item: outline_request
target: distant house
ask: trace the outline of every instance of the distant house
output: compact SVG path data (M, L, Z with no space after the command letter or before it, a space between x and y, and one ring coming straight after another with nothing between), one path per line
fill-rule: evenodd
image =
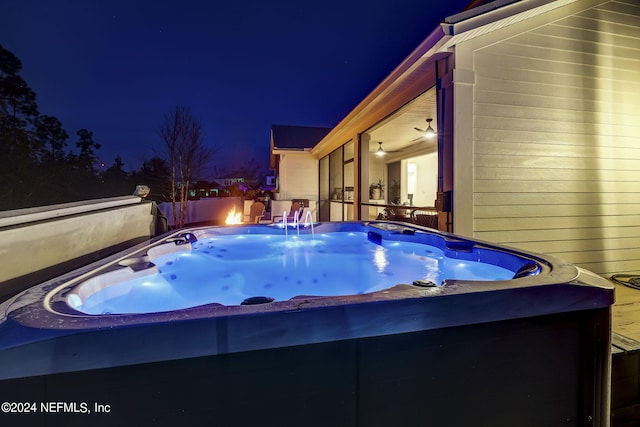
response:
M231 186L235 184L237 185L241 185L245 183L245 179L241 177L228 177L226 178L216 178L212 180L213 183L220 187L227 187Z
M271 131L270 167L275 173L275 183L273 207L274 212L281 212L288 209L291 199L307 199L315 201L318 199L318 161L311 153L311 149L330 132L331 128L299 126L273 125ZM315 210L317 206L311 206L311 210Z
M636 0L507 0L499 1L472 1L464 11L444 19L436 29L331 131L303 151L296 173L281 160L276 173L281 194L287 198L308 197L318 201L318 220L371 219L396 202L438 209L438 228L463 235L554 255L601 274L640 271L640 131L640 8ZM371 190L376 182L383 185L382 199L373 198ZM272 157L289 152L275 144L272 132ZM429 140L422 132L431 127L438 136ZM303 182L311 184L308 188L296 189Z

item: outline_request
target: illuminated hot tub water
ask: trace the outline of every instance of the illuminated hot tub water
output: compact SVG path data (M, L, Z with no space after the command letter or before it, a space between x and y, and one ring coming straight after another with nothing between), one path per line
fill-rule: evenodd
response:
M361 294L380 291L398 284L414 284L419 287L439 285L445 280L510 280L516 272L503 267L471 259L450 258L444 254L446 249L419 242L427 235L399 235L405 238L410 237L411 241L381 239L375 232L355 231L342 231L308 234L293 234L287 237L271 234L221 234L212 229L190 234L190 240L178 245L173 242L150 248L145 259L134 259L142 268L136 271L125 267L87 280L67 296L68 305L86 314L149 313L176 310L208 304L234 305L288 300L297 296L333 296Z
M408 224L383 222L317 223L315 229L269 225L197 228L177 231L33 287L0 305L0 401L45 402L105 402L113 409L106 418L93 414L55 414L55 421L69 425L243 425L368 426L409 425L467 426L607 425L612 285L602 278L556 258L489 244ZM47 426L50 414L38 413L28 419ZM16 414L14 425L23 422L25 414Z

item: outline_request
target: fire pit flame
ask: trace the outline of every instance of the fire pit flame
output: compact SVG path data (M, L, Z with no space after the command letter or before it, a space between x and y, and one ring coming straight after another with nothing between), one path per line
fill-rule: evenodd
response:
M232 210L230 210L226 218L225 223L226 224L241 224L242 222L242 213L240 212L236 212L235 206Z

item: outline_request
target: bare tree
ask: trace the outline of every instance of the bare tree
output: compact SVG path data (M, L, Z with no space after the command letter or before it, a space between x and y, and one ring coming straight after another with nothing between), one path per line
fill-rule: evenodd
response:
M160 136L164 139L171 176L171 199L173 211L174 225L179 228L185 225L187 202L190 183L194 181L201 168L211 157L212 151L203 144L202 126L200 120L194 117L189 109L183 106L176 106L174 111L165 115L164 122L159 131Z

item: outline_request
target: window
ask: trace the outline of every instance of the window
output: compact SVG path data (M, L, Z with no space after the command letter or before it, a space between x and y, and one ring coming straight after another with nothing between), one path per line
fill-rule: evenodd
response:
M349 141L344 145L320 160L319 175L320 186L319 190L320 198L320 204L319 219L322 221L335 221L350 220L354 219L353 206L355 170L354 169L354 156L355 154L353 141Z

